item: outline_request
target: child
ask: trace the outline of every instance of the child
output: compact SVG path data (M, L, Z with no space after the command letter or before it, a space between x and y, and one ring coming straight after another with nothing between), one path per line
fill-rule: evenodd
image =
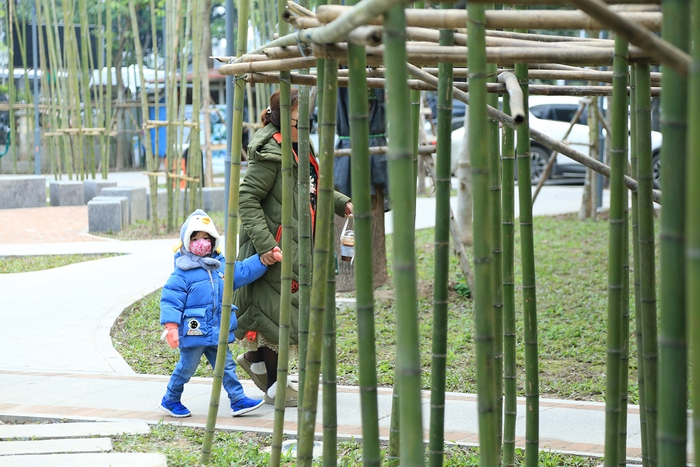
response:
M165 412L174 417L188 417L192 413L180 402L184 387L196 370L203 354L211 365L215 366L221 317L224 282L223 274L225 261L219 250L220 237L212 221L204 211L198 209L187 218L180 231L181 244L175 256L175 268L162 290L160 322L166 327L163 334L171 348L180 348L180 359L171 377L160 407ZM236 366L230 352L227 348L223 379L223 384L231 402L232 417L238 416L256 409L263 404L263 400L247 398L235 372ZM234 287L238 288L254 281L263 275L267 269L257 254L234 264ZM236 307L231 305L228 342L234 342L233 331L237 328ZM281 254L277 248L275 258L281 260Z

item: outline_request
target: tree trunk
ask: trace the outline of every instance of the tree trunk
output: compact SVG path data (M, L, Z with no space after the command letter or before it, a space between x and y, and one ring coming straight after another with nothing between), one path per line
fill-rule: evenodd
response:
M462 236L461 241L466 246L472 246L472 201L471 166L471 161L468 146L468 138L469 118L468 111L465 115L465 128L463 140L462 151L458 164L457 175L459 183L458 188L458 204L456 216L457 222Z
M372 237L373 259L373 287L377 288L388 283L389 280L386 265L386 250L384 216L384 193L381 187L375 186L375 194L371 196L372 208ZM350 262L342 261L338 257L338 267L339 273L336 279L336 292L347 292L355 290L355 284L353 272L353 266ZM336 253L340 251L340 244L339 239L345 220L336 216L334 223L334 245Z

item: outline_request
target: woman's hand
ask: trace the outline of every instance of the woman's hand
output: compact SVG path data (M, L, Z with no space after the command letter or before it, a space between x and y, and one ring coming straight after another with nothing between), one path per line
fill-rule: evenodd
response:
M353 213L354 207L352 203L353 202L347 202L345 206L345 215L346 217L352 215Z
M260 260L262 264L266 266L270 266L275 263L282 261L282 255L279 246L275 246L275 247L267 252L260 255Z

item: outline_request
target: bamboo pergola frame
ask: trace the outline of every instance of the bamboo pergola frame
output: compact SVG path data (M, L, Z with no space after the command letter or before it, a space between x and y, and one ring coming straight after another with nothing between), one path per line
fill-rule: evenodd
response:
M323 74L300 69L313 69L318 61L337 60L340 65L351 65L359 52L364 58L365 71L340 69L335 85L353 87L352 73L363 75L366 88L386 88L389 92L389 101L399 98L391 89L436 90L467 103L470 109L470 145L475 154L485 154L487 133L479 121L489 119L519 133L518 155L506 156L507 146L503 147L504 174L507 160L518 160L521 197L529 192L529 185L522 182L530 170L527 142L532 140L549 148L553 154L560 153L613 180L615 185L614 216L611 210L611 228L618 243L611 243L611 253L620 258L610 263L609 352L618 358L608 364L608 399L612 414L626 413L626 372L629 345L625 338L630 311L623 306L630 291L621 286L630 263L629 252L619 246L628 235L627 218L646 226L653 215L652 202L661 203L665 185L686 174L664 172L661 191L652 189L648 171L651 155L648 147L634 146L633 172L626 173L623 155L627 152L627 121L618 117L605 129L617 139L612 151L619 155L611 167L531 129L523 135L518 125L527 122L527 95L612 96L620 113L629 97L633 100L632 112L637 112L641 85L648 99L653 96L667 97L661 82L667 71L695 78L688 90L695 99L700 95L697 79L697 49L689 52L690 42L668 42L666 30L657 36L667 18L666 10L658 8L653 1L642 7L625 5L641 1L603 2L599 0L574 0L578 11L546 10L491 10L489 2L470 2L467 10L455 10L445 3L441 9L406 9L392 1L365 0L353 6L321 5L313 11L290 2L282 18L298 30L235 57L218 57L223 63L219 73L241 75L250 83L277 83L284 79L294 85L323 87ZM642 410L647 431L643 439L644 465L656 465L658 456L685 456L685 438L676 434L672 445L661 442L657 450L656 427L671 426L656 423L656 362L653 355L658 336L651 324L656 312L647 306L647 313L637 321L640 374L644 374ZM503 272L476 267L476 305L477 333L483 332L479 339L494 339L493 332L514 332L507 314L502 323L480 322L494 305L511 307L513 290L504 288L502 298L492 300L489 295L495 281L512 279L512 270L506 266L513 257L512 252L505 255ZM624 463L626 455L625 432L626 416L608 419L606 431L606 467ZM481 372L492 363L500 348L484 347L478 370L480 406L482 415L492 412L489 406L480 403L496 404L493 393L499 375ZM500 454L495 454L500 439L501 421L480 419L483 465L498 465ZM614 40L578 38L528 33L532 29L564 29L612 30L621 36ZM490 252L491 230L485 227L494 214L487 210L475 217L479 232L486 235L474 240L483 256L476 265L495 260ZM532 291L529 336L525 336L531 361L525 366L537 368L535 280L533 267L530 286ZM653 250L638 247L640 242L649 242L649 230L635 231L634 249L635 265L641 264L643 278L653 264ZM537 465L537 418L527 420L526 466ZM695 250L688 250L688 278L674 281L694 291L700 289ZM391 465L400 457L402 465L423 465L423 458L402 443L400 453L390 444ZM649 115L647 111L632 118L633 137L649 145ZM687 213L700 212L699 199L687 197L698 186L694 181L673 196L684 196ZM399 373L397 384L403 389L398 397L401 419L412 404L413 397ZM513 431L503 434L503 465L512 465L514 446ZM372 151L388 151L391 171L397 170L405 150L390 146ZM486 104L483 95L507 95L504 112ZM584 86L535 84L530 80L572 80L589 81ZM402 75L395 66L396 55L404 54L410 76ZM531 207L526 201L521 207L521 229L532 228L527 214ZM630 68L645 70L646 81L638 82L627 78ZM482 160L473 169L481 178L495 163ZM700 122L695 110L689 122L689 134L699 134ZM537 413L537 387L528 390L528 405ZM544 1L513 1L518 5L564 4L557 0ZM480 181L473 196L487 196L490 184ZM351 150L336 151L336 156L360 157L354 145ZM651 278L646 284L637 303L647 303ZM627 191L633 192L633 213L626 213ZM506 385L506 415L513 406L509 398L513 388ZM397 286L397 297L407 292L410 281ZM697 12L685 16L693 25L700 25ZM649 66L661 64L663 73L649 73ZM664 154L671 158L672 143L665 141ZM505 373L515 371L507 353ZM448 67L450 75L448 88L442 84ZM498 343L513 353L513 342ZM684 379L672 382L677 387L687 387ZM597 66L612 67L614 62L616 70L600 71ZM677 212L668 214L674 219L683 218L684 214ZM445 42L444 31L450 31L452 42ZM689 337L700 348L696 332ZM700 400L698 389L693 389L693 400ZM503 207L507 199L513 191L504 191ZM697 294L693 292L687 296L697 304ZM442 179L439 161L436 185ZM688 229L692 234L697 247L697 230ZM507 418L503 421L512 429L514 420ZM513 231L504 230L503 236L513 236ZM693 363L697 369L700 358L694 357ZM647 259L638 264L638 254ZM518 94L522 86L525 98ZM402 422L401 433L408 428Z

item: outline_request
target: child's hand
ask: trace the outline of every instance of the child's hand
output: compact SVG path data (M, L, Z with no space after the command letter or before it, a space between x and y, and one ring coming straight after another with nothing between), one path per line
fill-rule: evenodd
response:
M275 246L275 247L267 252L260 255L260 262L266 266L270 266L275 263L282 261L282 255L279 246Z
M168 343L170 347L174 349L179 347L179 338L178 325L175 323L165 323L165 336Z

